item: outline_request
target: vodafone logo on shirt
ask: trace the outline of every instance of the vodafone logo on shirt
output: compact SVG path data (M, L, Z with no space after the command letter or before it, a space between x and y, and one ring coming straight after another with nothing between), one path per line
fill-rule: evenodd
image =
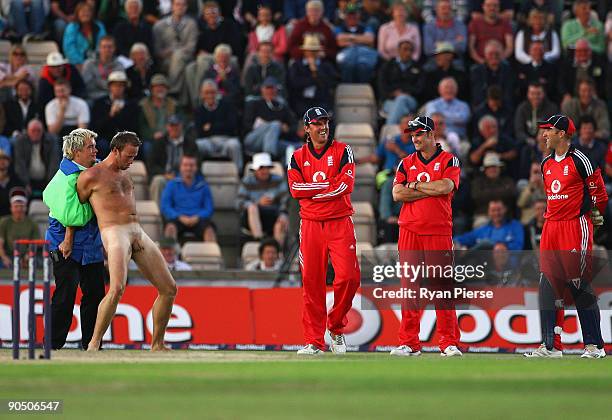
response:
M420 172L417 176L417 181L422 182L429 182L431 178L429 174L426 172Z
M548 195L548 200L562 200L567 199L570 197L566 194L558 194L561 189L561 185L560 181L556 179L552 181L551 186L550 188L553 194L552 195Z
M314 173L312 178L313 182L318 182L323 181L327 178L326 177L325 173L321 171L318 171Z

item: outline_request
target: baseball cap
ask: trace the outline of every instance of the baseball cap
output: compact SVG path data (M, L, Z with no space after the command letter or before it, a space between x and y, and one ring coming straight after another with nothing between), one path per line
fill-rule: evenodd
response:
M430 132L429 131L434 131L435 123L430 117L420 116L409 122L408 127L405 131L405 133L416 133L422 131Z
M256 153L253 157L252 164L252 168L253 170L257 170L263 167L273 167L273 165L270 154L265 152L261 152L263 153Z
M358 4L354 3L348 3L345 8L345 14L358 13L360 10L360 8Z
M314 107L307 110L303 116L304 124L305 125L324 119L330 119L330 116L324 108L320 107Z
M114 71L109 74L108 79L107 78L108 83L116 82L120 82L127 83L128 79L126 73L123 71Z
M550 117L544 121L538 121L538 128L555 128L565 131L567 135L571 136L575 133L576 129L574 123L571 118L561 114L557 114Z
M272 76L269 76L265 78L262 83L262 86L267 87L276 87L278 86L278 82L276 78Z
M181 118L178 114L174 114L170 116L169 116L167 120L167 124L176 125L183 123Z
M442 41L437 43L436 44L434 55L436 55L444 53L455 53L455 49L452 43L446 41Z
M17 187L13 188L10 192L10 203L20 202L26 204L28 203L28 201L25 190L21 188Z

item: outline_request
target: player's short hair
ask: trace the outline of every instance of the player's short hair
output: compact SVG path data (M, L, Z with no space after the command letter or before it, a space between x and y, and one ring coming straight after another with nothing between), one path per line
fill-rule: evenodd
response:
M63 136L62 151L64 157L71 160L74 159L75 153L82 150L85 144L85 142L89 137L94 141L97 137L97 133L87 129L83 128L79 128L72 130L67 136Z
M116 149L120 151L124 149L127 144L130 144L134 146L139 147L142 145L142 141L141 141L136 133L128 131L122 131L115 134L110 143L110 149L112 150Z

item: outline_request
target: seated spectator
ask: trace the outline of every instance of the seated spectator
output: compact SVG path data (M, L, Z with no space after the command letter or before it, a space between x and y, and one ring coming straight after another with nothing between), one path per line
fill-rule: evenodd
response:
M602 100L596 97L595 88L593 81L588 79L582 79L578 86L578 93L577 97L572 98L564 102L561 107L562 113L566 115L574 121L578 121L583 116L589 116L593 118L596 124L597 130L595 133L595 137L602 140L607 141L610 135L610 123L607 106Z
M558 65L550 63L544 60L544 50L543 43L539 41L532 41L529 48L530 63L518 65L517 72L518 94L519 99L526 96L529 84L536 83L542 86L547 96L556 102L559 98L557 90Z
M525 249L539 250L541 237L545 220L544 216L546 209L546 197L537 199L533 202L530 213L534 215L525 227Z
M424 104L425 110L425 114L430 117L435 113L439 113L443 115L445 119L447 129L451 132L455 133L462 138L466 138L467 134L467 126L470 116L470 111L469 104L456 98L458 89L456 81L452 77L448 77L441 80L438 86L439 97Z
M204 79L211 79L215 81L218 87L219 93L224 98L233 105L237 107L241 102L241 96L240 73L239 69L233 66L230 61L232 56L232 50L228 44L219 44L214 51L214 62L210 68L204 73Z
M393 186L393 179L395 168L394 168L390 177L385 180L381 187L380 192L379 204L378 208L379 212L379 217L382 233L381 243L390 243L397 242L399 237L399 227L398 223L400 211L402 206L402 202L393 200L392 192Z
M143 9L143 5L141 0L125 0L124 7L126 16L115 25L113 31L113 36L116 42L116 46L117 54L124 57L130 57L132 47L137 43L143 44L147 47L148 51L152 51L153 45L153 36L151 23L147 22L142 13Z
M55 80L54 88L53 86L55 97L45 107L45 119L49 132L60 138L76 128L87 128L90 121L90 112L87 103L82 99L71 95L71 90L69 82L63 79Z
M378 34L378 52L383 59L388 61L399 57L400 53L399 49L403 41L409 41L413 48L411 50L411 57L414 62L418 62L421 55L421 38L418 26L412 23L407 22L408 15L404 4L400 3L394 3L391 10L392 20L380 26Z
M593 51L598 54L605 54L606 42L603 24L597 19L596 15L591 15L591 5L589 0L576 0L573 4L573 11L576 19L570 19L564 22L561 28L561 39L564 50L569 50L577 48L576 44L579 39L586 39L589 43Z
M330 25L323 20L324 6L322 0L308 0L305 8L306 12L306 16L295 22L288 41L288 49L290 57L297 61L305 57L304 53L305 51L303 47L306 43L308 38L316 38L321 46L320 51L323 58L333 61L336 54L336 43L334 34ZM287 15L284 19L290 19Z
M345 20L335 29L336 37L336 42L341 51L336 55L336 60L341 74L341 78L344 83L368 83L373 77L373 73L378 60L378 52L373 48L374 44L375 35L372 29L360 23L360 12L359 7L350 2L346 7L345 12Z
M488 217L489 221L484 225L478 227L471 231L455 237L454 242L463 247L482 249L493 249L494 246L499 243L506 245L507 249L511 251L516 251L523 250L524 246L524 229L518 220L506 218L507 210L506 206L502 200L494 199L488 203Z
M8 18L9 28L13 31L15 36L20 39L27 34L42 35L44 30L44 25L47 13L44 0L31 0L27 1L21 0L9 0L8 9Z
M53 23L53 39L60 45L62 45L63 34L67 25L75 20L75 8L80 3L76 1L56 0L51 0L50 5L50 16Z
M10 201L10 214L0 218L0 259L4 268L8 268L12 267L13 244L16 239L40 239L40 234L38 226L32 219L27 216L28 199L23 191L16 190L11 194Z
M42 69L40 78L38 84L38 102L40 107L44 108L48 102L52 100L54 96L54 86L57 80L61 79L69 82L73 95L81 98L85 98L86 92L85 85L78 69L67 61L60 52L52 52L47 55L46 64Z
M288 49L288 41L286 31L284 25L275 25L272 18L272 8L264 3L259 6L257 10L257 15L256 24L248 36L247 54L252 55L258 52L260 43L269 43L272 48L272 56L276 62L283 63L285 55Z
M465 158L470 146L468 141L460 138L457 133L447 129L446 120L445 115L439 112L433 112L430 116L434 123L434 133L436 140L441 146L443 150L450 152L458 156L462 160Z
M9 61L6 63L0 61L0 102L1 102L11 97L18 82L22 80L26 80L33 84L36 77L33 69L28 63L26 52L22 45L16 44L11 47L9 54Z
M561 50L559 38L556 32L552 29L548 28L546 21L547 16L545 12L537 9L532 9L529 13L527 27L519 31L516 36L514 56L518 63L523 64L530 64L533 59L530 52L531 44L536 41L541 43L544 51L543 58L546 62L553 63L557 61L561 55Z
M175 100L168 96L168 82L166 78L163 74L155 74L152 77L148 96L140 100L139 104L140 110L139 132L144 141L142 145L146 156L150 150L152 143L162 139L165 134L165 128L166 122L170 116L178 113L178 106Z
M101 39L107 34L104 25L100 22L94 19L94 10L90 2L81 2L75 7L74 16L74 21L70 22L66 27L63 36L63 52L70 63L79 67L89 58L95 58L96 53Z
M578 94L578 86L581 81L588 78L594 81L595 91L601 93L606 92L606 63L597 55L593 55L591 48L588 41L584 39L580 39L576 43L573 57L567 57L561 66L557 85L560 97L562 98L562 105L573 96Z
M538 131L538 121L542 121L546 119L550 116L558 113L558 109L557 105L549 100L546 96L543 86L536 82L529 83L526 99L517 107L514 119L514 135L515 139L519 145L528 144L533 146L536 142L536 138Z
M38 198L42 197L42 192L57 170L59 165L60 156L60 152L57 147L57 143L53 137L45 133L43 125L41 121L37 119L33 119L28 123L26 132L17 138L14 145L15 173L18 178L25 184L26 190L31 197Z
M198 35L198 29L197 22L191 17L186 15L187 9L187 0L172 0L172 13L156 22L153 27L154 54L163 72L168 75L169 81L170 93L176 95L180 95L183 91L185 80L184 73L186 65L192 60L196 47Z
M283 19L283 3L293 3L291 2L284 2L280 0L272 0L263 2L259 0L242 0L241 15L245 23L249 29L255 28L259 22L259 11L263 8L269 9L270 16L269 21L272 22L282 23ZM301 10L304 10L303 6Z
M245 271L261 271L278 272L282 264L282 260L280 257L280 244L274 239L265 239L261 241L258 250L258 259L251 262L245 266Z
M509 22L511 22L514 18L514 2L511 0L502 0L498 3L497 8L500 18ZM483 10L487 7L484 0L470 0L470 14L471 20L483 20L487 12L486 10L483 14Z
M164 235L178 240L181 244L190 239L185 234L190 234L199 240L206 242L216 242L216 233L211 220L214 209L212 196L208 185L198 170L198 160L196 156L183 154L180 159L179 176L168 181L163 191L161 199L161 212L165 221Z
M483 157L490 152L495 152L496 157L500 158L507 164L511 164L510 170L515 170L514 162L518 155L514 140L503 132L500 132L498 123L496 118L490 115L484 115L478 122L479 134L472 139L472 147L470 153L470 162L475 167L480 166L483 161Z
M443 43L452 45L453 51L460 57L464 57L467 46L467 29L461 18L456 18L452 8L451 0L437 0L435 6L435 18L433 15L429 21L426 17L426 22L423 27L423 51L426 56L430 57L437 53L438 46ZM457 3L457 1L453 1L452 3Z
M605 142L596 140L597 124L594 118L589 115L582 115L578 121L578 136L573 139L572 143L574 147L582 152L604 172L605 172L605 161L607 150L607 146ZM596 170L595 166L592 170Z
M268 77L262 84L260 98L247 102L245 106L243 128L248 131L244 139L245 150L250 154L261 152L267 153L276 159L284 156L286 143L294 140L296 136L292 131L295 127L296 122L295 117L287 104L278 98L278 81L272 77Z
M25 185L15 174L11 173L11 157L0 148L0 217L10 214L10 193L15 189L19 189L25 191Z
M241 29L233 19L225 19L220 15L219 4L215 1L205 1L202 6L202 14L198 20L199 35L197 42L196 49L198 56L205 55L209 57L209 65L212 64L212 56L217 46L221 44L227 44L236 56L243 57L244 53L244 43Z
M8 137L14 137L25 132L28 122L34 118L40 118L41 111L38 105L33 99L33 86L28 80L22 79L15 85L15 96L4 104L4 110L6 121L3 134Z
M295 25L299 19L301 19L308 15L308 7L304 8L304 4L308 5L308 2L303 0L283 0L283 10L282 17L287 21L289 25ZM321 7L326 6L323 10L325 14L324 17L331 22L334 17L336 2L333 0L324 0L320 1Z
M170 237L165 237L159 240L159 248L162 255L168 266L171 271L193 271L191 265L181 260L178 256L178 250L179 246L177 242L174 238Z
M273 236L280 245L284 243L288 227L288 217L285 211L287 196L287 184L283 177L270 172L272 161L269 153L258 153L253 156L252 167L252 172L244 177L238 192L237 209L241 212L243 227L247 228L250 236L257 240L264 236Z
M546 140L543 135L543 129L538 129L534 143L530 145L529 141L522 146L520 153L518 179L521 180L525 180L530 178L530 168L532 163L537 163L539 166L546 155L547 156L550 152L546 144Z
M438 95L438 87L441 80L445 78L452 77L457 82L459 90L458 97L463 100L467 99L469 93L468 88L466 71L458 65L454 59L456 55L452 44L445 42L441 42L436 45L433 60L428 63L424 66L423 93L423 100L427 101L435 99Z
M273 44L263 41L258 43L257 53L245 68L244 86L245 96L247 101L259 96L262 82L267 77L274 77L279 83L279 92L283 97L287 97L287 91L285 87L285 70L282 62L273 61Z
M126 89L128 81L127 76L124 71L113 71L108 77L108 94L99 98L94 102L92 110L92 129L98 133L97 146L100 156L103 157L110 151L109 146L110 141L117 132L124 131L129 131L136 132L138 129L138 117L139 109L137 104L130 99L126 98Z
M242 149L238 136L238 110L225 99L219 97L216 83L208 78L203 83L200 91L201 103L194 111L194 122L197 135L197 146L202 157L229 158L235 163L239 172L241 171L243 166Z
M295 60L289 69L288 80L288 88L293 110L300 116L308 109L315 106L319 106L329 110L333 104L333 90L337 83L337 75L333 65L328 62L321 59L322 47L319 40L316 36L307 35L301 48L304 53L304 57L300 60Z
M377 146L375 154L359 159L355 162L358 164L371 163L381 167L386 173L386 177L392 176L399 163L403 158L416 151L415 147L412 141L412 136L408 130L408 124L413 118L413 114L407 114L401 118L399 125L400 134L396 135L395 137L384 139Z
M113 72L125 70L119 61L115 56L115 42L112 36L103 36L99 43L99 52L98 57L87 59L83 65L82 72L82 76L86 87L87 99L92 102L108 94L108 76Z
M509 177L501 174L501 169L503 165L497 153L491 152L485 156L481 169L484 175L476 176L471 183L471 189L472 203L474 207L474 214L473 227L481 226L486 221L487 213L487 207L491 200L501 200L506 204L506 208L513 209L517 195L514 181Z
M534 217L534 212L533 204L539 200L546 200L546 193L544 187L541 168L541 164L537 162L533 162L531 165L530 176L526 186L523 187L517 201L517 207L521 212L521 216L520 220L523 225L527 225Z
M125 71L129 81L127 91L127 95L130 99L139 100L146 96L150 93L148 88L152 77L155 72L155 69L147 46L143 43L135 43L131 48L129 56L133 63L134 64ZM139 0L131 0L135 1Z
M501 60L502 46L497 40L492 40L487 43L484 52L484 63L475 65L471 68L470 73L471 100L474 107L485 101L488 87L494 85L498 85L502 90L504 103L511 108L513 107L514 85L514 74L513 70L509 64Z
M472 119L473 123L472 133L478 133L478 128L477 124L482 117L486 115L490 115L496 118L500 132L505 133L512 133L513 115L513 110L507 104L503 102L502 91L500 87L496 85L492 85L487 88L487 93L486 100L474 108Z
M526 0L521 3L518 13L517 20L521 26L527 25L529 12L534 9L544 13L546 25L554 27L557 19L557 14L562 14L557 1L553 0Z
M423 89L423 79L420 66L413 59L413 53L414 45L409 41L403 39L398 47L399 55L383 64L378 73L378 83L380 96L384 101L382 106L383 110L387 117L386 124L398 124L402 116L415 111Z
M192 156L197 156L197 146L191 132L185 133L183 123L181 117L177 115L172 115L167 119L166 126L166 131L161 139L154 141L147 159L147 167L149 175L151 179L150 190L150 197L158 203L160 202L161 194L167 182L179 176L180 157L185 154Z
M503 18L500 14L500 0L485 0L482 7L483 11L482 18L472 19L468 27L469 37L469 53L472 60L479 64L484 64L486 60L486 47L492 40L497 41L499 48L499 55L498 60L506 60L512 57L514 52L513 41L513 33L510 21Z
M388 17L385 10L386 6L385 2L381 0L362 0L362 7L361 20L364 25L371 27L377 34L381 25L381 24L387 21Z

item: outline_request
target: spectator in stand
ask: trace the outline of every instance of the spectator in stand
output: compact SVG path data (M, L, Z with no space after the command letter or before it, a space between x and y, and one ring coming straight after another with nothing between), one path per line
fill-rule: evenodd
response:
M436 46L433 59L424 66L424 79L423 83L424 87L423 97L424 101L434 100L438 95L438 90L439 82L445 78L452 77L457 82L459 90L458 97L463 100L466 100L469 94L467 82L467 76L465 70L454 60L456 56L454 48L452 44L447 42L439 42Z
M299 60L295 60L289 69L288 80L288 88L293 110L300 116L308 109L315 106L319 106L329 110L333 105L333 90L336 86L338 77L333 65L327 61L320 59L323 49L318 37L315 35L306 35L304 39L304 43L301 47L304 57Z
M558 106L547 98L543 86L536 82L531 82L527 90L526 98L517 108L514 119L514 135L515 139L519 145L527 144L532 145L536 144L536 139L538 132L538 122L547 119L550 115L554 115L558 113Z
M382 171L386 171L387 177L393 174L401 159L416 151L415 147L412 141L412 136L408 130L408 124L413 118L414 114L407 114L400 119L399 128L399 132L396 136L387 138L382 140L377 147L375 153L369 156L363 158L357 159L356 164L371 163L381 167Z
M258 259L251 262L245 266L245 271L259 271L278 272L282 264L282 260L280 257L280 244L274 239L263 239L260 244L258 250Z
M576 43L573 57L567 57L559 72L558 85L559 94L562 99L562 105L574 95L578 94L578 86L581 80L588 78L594 81L597 93L602 94L606 91L606 63L597 55L593 55L588 41L584 39L580 39Z
M514 171L515 168L513 163L516 159L518 155L514 140L507 134L499 131L499 125L496 118L490 115L484 115L478 122L478 135L473 137L472 144L472 148L470 152L470 162L476 167L483 163L483 157L490 152L496 152L496 157L501 158L505 163L510 165L509 170Z
M575 148L583 153L600 168L602 172L605 172L605 162L607 150L607 145L605 141L598 141L596 138L597 124L594 118L589 115L582 115L578 121L578 135L572 142ZM592 169L595 170L596 166Z
M576 0L573 4L573 11L576 18L565 21L561 28L561 39L564 50L570 50L575 49L577 41L584 38L588 41L591 48L596 54L604 54L606 49L606 39L602 22L597 19L597 15L591 13L591 5L589 0Z
M260 98L247 102L245 106L243 128L248 131L244 139L245 150L251 154L261 152L267 153L275 159L284 157L287 142L293 141L296 136L293 130L296 124L295 117L286 102L279 100L278 95L278 81L272 77L267 77L262 84Z
M150 190L150 197L158 203L160 202L161 194L165 187L167 182L173 179L179 175L180 158L185 154L192 156L197 156L197 145L191 130L185 133L183 123L181 117L175 114L170 116L167 120L166 125L166 133L160 140L154 141L150 153L148 154L147 167L149 175L151 179Z
M139 43L144 44L150 52L153 47L153 35L151 23L147 22L142 14L143 8L142 0L125 0L124 5L126 17L116 24L113 31L113 36L116 42L117 54L127 58L131 56L131 50L134 44Z
M384 0L362 0L362 12L361 17L362 23L370 27L371 27L377 34L382 23L386 22L388 19L385 8L386 6Z
M300 19L302 19L305 15L308 16L308 6L311 0L283 0L283 4L284 8L282 17L287 21L289 25L296 25ZM336 4L335 0L325 0L321 1L320 0L322 11L321 13L326 13L323 17L330 22L333 21Z
M187 63L192 60L196 47L198 35L198 26L196 21L191 17L186 15L187 9L187 0L172 0L172 13L156 22L153 28L154 54L160 65L162 71L168 75L169 81L170 93L177 95L183 93L184 77L184 73Z
M545 14L545 21L547 25L551 27L556 26L554 22L560 20L560 16L562 11L563 5L555 0L524 0L519 7L517 19L518 24L522 26L527 25L528 17L530 10L537 10Z
M53 37L58 44L61 45L64 31L67 25L75 20L75 12L76 6L81 2L78 0L51 0L50 7L50 13L53 24Z
M32 83L34 82L36 77L32 68L28 63L27 55L25 50L22 45L16 44L11 47L9 54L9 59L8 63L0 62L0 102L11 97L13 95L16 84L21 80L26 80Z
M503 201L498 199L492 199L488 204L487 223L476 228L470 232L458 236L453 239L460 247L465 247L472 248L476 246L480 249L492 249L494 245L501 243L505 245L509 251L519 251L524 249L524 228L518 220L507 218L507 208Z
M0 259L4 268L8 268L12 267L13 244L16 239L40 239L40 234L38 226L32 219L27 216L28 199L23 191L15 191L11 194L10 201L10 215L0 218Z
M306 16L295 23L288 41L288 48L290 57L296 60L301 60L304 56L304 49L301 47L306 44L307 38L316 37L322 46L321 50L323 58L333 61L336 55L336 43L334 34L330 25L323 20L324 7L322 0L309 0L305 5ZM285 19L291 19L289 15L285 15Z
M259 11L264 8L268 9L270 12L270 22L281 23L283 19L283 3L291 3L280 0L267 0L263 1L259 0L243 0L241 7L241 14L245 23L248 24L248 28L252 30L259 24ZM305 10L303 6L301 10ZM284 25L282 25L284 29Z
M54 96L54 84L58 79L67 80L70 84L71 90L74 96L84 98L86 94L85 85L78 69L67 61L60 52L52 52L47 55L46 64L41 71L41 75L38 84L38 102L40 107L44 108L48 102L52 100Z
M42 192L57 170L59 165L60 152L57 147L57 143L53 137L45 133L42 122L38 119L33 119L28 123L26 132L17 138L14 145L15 173L19 179L24 182L28 195L35 198L41 198Z
M574 121L578 121L583 116L589 116L593 118L596 123L597 130L594 137L605 141L609 141L610 131L610 123L607 106L602 100L596 97L595 88L593 81L589 79L584 79L579 82L577 96L566 101L561 105L562 113L566 115Z
M534 41L540 42L544 51L543 58L546 62L553 63L557 61L561 55L561 50L559 38L554 29L549 29L546 20L546 13L537 9L532 9L529 13L527 27L519 31L516 36L514 54L518 63L523 64L531 64L533 59L529 48Z
M525 249L539 250L542 231L546 219L544 216L546 209L546 198L545 196L533 202L530 212L533 216L531 220L529 220L525 227Z
M159 242L159 248L162 255L168 266L171 271L192 271L193 269L191 265L181 260L178 256L178 250L179 246L177 242L174 238L170 237L163 237Z
M473 225L475 227L481 226L487 219L487 207L490 200L500 200L504 202L507 208L513 209L517 195L515 183L510 177L502 174L502 169L503 165L498 154L494 152L488 152L483 161L481 168L483 174L475 177L471 182L471 196L474 209L473 216L474 216Z
M382 108L387 117L386 124L398 124L403 115L414 112L416 109L423 90L423 78L421 68L413 59L413 54L414 45L409 40L401 40L398 47L399 55L395 58L388 61L383 64L378 73L378 78L379 92L383 102Z
M214 61L212 65L204 74L204 79L211 79L215 81L218 87L220 95L230 102L233 106L238 107L241 102L241 96L240 73L239 69L231 64L232 50L230 46L226 44L219 44L214 51Z
M453 45L453 52L460 57L464 57L467 47L467 28L461 19L456 18L452 10L451 0L437 0L435 7L435 18L426 22L423 28L423 42L424 40L423 51L426 57L430 57L437 53L438 47L441 43Z
M127 95L130 99L139 100L146 96L150 93L148 88L152 77L155 72L155 70L152 59L151 59L149 50L144 43L136 43L132 45L130 53L130 58L134 64L125 71L129 81L127 91Z
M378 52L383 59L388 61L399 57L399 48L403 41L409 41L412 46L411 57L413 61L418 62L421 55L421 38L418 26L416 24L407 22L408 15L404 4L400 3L393 3L391 11L392 17L391 21L380 26L378 34Z
M522 189L517 201L517 206L521 213L521 223L525 225L529 223L534 218L534 210L533 206L536 201L541 200L546 200L546 192L544 188L542 173L541 168L541 163L537 162L532 162L531 165L529 179L519 181L519 183L528 183Z
M45 107L45 120L50 133L56 135L60 139L74 129L79 128L87 128L90 121L90 111L86 102L82 99L71 95L71 90L69 82L63 79L55 80L54 89L55 98L50 101Z
M502 46L497 40L490 40L486 45L484 51L484 62L473 66L470 71L471 97L472 105L476 106L484 101L486 97L488 86L497 85L502 89L504 104L513 109L515 77L514 71L508 63L502 60Z
M45 21L47 16L47 10L43 0L8 0L8 18L9 28L13 31L17 38L21 38L28 34L40 36L43 34Z
M4 110L6 121L3 134L8 137L14 137L25 132L28 122L34 118L40 118L41 111L38 105L33 99L33 86L28 80L24 79L18 81L15 87L15 96L4 104Z
M499 43L500 51L499 60L505 60L511 58L514 52L512 27L509 20L505 19L500 13L500 0L484 0L482 18L477 17L472 19L468 27L469 37L469 51L471 59L479 64L484 64L486 59L486 47L493 39Z
M424 106L426 116L431 117L432 114L439 113L444 116L448 130L455 133L462 138L467 138L467 127L470 117L470 110L469 105L465 102L457 99L457 95L458 87L456 82L451 76L443 79L439 82L438 89L439 97L426 103Z
M549 98L554 99L556 103L558 98L557 85L558 65L550 63L544 60L544 49L542 41L532 41L529 48L530 56L530 62L526 64L519 64L517 70L518 98L523 97L527 94L528 86L533 83L541 85Z
M264 152L253 155L252 172L244 177L238 192L237 209L241 214L243 227L247 228L250 234L255 240L259 240L265 236L273 236L280 245L284 243L288 227L288 217L285 211L286 203L288 196L287 184L283 176L271 173L272 163L270 155Z
M233 19L225 19L220 15L219 4L215 1L205 1L202 7L202 14L198 20L199 35L196 48L199 57L207 56L209 66L212 64L213 54L217 46L221 44L225 44L229 45L236 56L243 57L244 51L244 42L241 29Z
M202 84L200 91L200 104L194 113L194 120L197 136L196 142L201 156L205 159L209 157L219 157L231 159L236 165L239 172L242 170L243 164L241 143L238 138L238 110L225 99L218 96L218 89L216 84L213 80L207 79Z
M206 242L216 242L216 235L214 226L211 220L214 209L212 196L208 185L198 170L198 160L196 156L185 154L180 157L179 177L169 180L163 191L161 199L161 212L165 221L164 236L176 239L181 243L187 242L186 232L192 235L197 239Z
M374 70L378 61L378 53L373 47L374 45L375 35L372 29L360 23L360 11L357 5L350 3L345 7L345 19L336 29L336 42L341 51L336 55L336 60L341 74L341 78L344 83L367 83L374 77Z
M539 166L542 161L550 152L546 145L546 139L544 138L542 129L538 129L536 139L535 137L535 142L531 143L529 141L522 146L520 153L518 179L521 180L527 180L530 176L530 167L532 163L537 163Z
M139 101L139 106L140 110L139 115L139 132L140 136L143 140L143 156L145 161L151 149L153 143L160 140L164 137L166 128L166 122L170 116L178 113L178 106L175 100L168 96L168 82L165 76L161 74L152 75L149 95Z
M435 22L439 18L440 12L438 11L440 0L424 0L422 3L422 14L423 20L427 23ZM468 21L469 11L469 0L450 0L449 3L450 9L453 15L462 23Z
M478 133L478 122L483 116L488 115L495 117L498 123L499 130L503 133L511 133L513 126L513 109L503 102L501 88L496 85L488 86L486 100L474 108L472 119L473 122L472 133Z
M279 92L281 96L286 97L287 93L285 86L285 70L282 62L273 61L273 45L269 42L258 42L257 53L245 69L244 84L243 84L246 100L254 99L260 94L261 84L266 77L274 77L279 83Z
M469 143L467 140L463 140L454 132L447 129L445 116L439 112L435 112L430 115L430 117L434 123L434 133L436 140L441 146L443 150L453 153L463 160L469 148Z
M99 44L99 53L97 57L87 59L83 65L82 72L82 76L86 87L87 95L87 99L92 102L108 94L108 77L113 72L120 71L124 71L123 66L115 56L115 42L113 37L109 35L101 38Z
M10 193L15 189L22 189L25 193L25 185L11 170L11 157L0 148L0 217L10 214Z
M260 43L269 43L272 47L273 59L279 63L283 63L286 54L288 49L288 41L286 31L284 25L275 25L272 16L272 8L268 5L263 4L258 7L256 24L248 36L248 42L247 53L252 56L258 52Z
M106 35L106 31L102 23L94 19L94 10L90 2L81 2L76 6L74 11L75 19L66 26L63 36L63 51L66 57L71 64L81 67L87 58L95 58L101 38Z

